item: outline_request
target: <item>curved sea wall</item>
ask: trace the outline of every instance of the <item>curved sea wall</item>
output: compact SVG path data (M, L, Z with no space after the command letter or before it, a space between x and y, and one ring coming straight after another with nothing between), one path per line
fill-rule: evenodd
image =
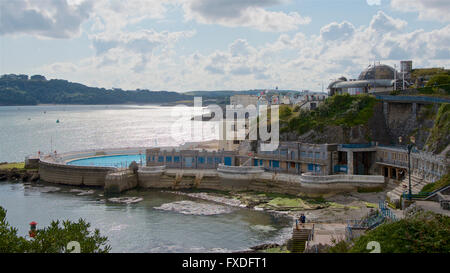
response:
M56 157L44 157L40 159L39 166L40 177L44 181L52 183L79 186L95 186L104 187L105 191L119 193L136 187L160 189L188 189L192 188L231 191L244 191L248 190L264 192L279 193L296 195L301 194L314 196L356 191L360 189L377 189L385 186L384 176L333 175L325 176L318 176L310 173L306 173L301 175L267 172L260 167L248 166L226 166L222 164L216 169L168 169L164 166L158 166L140 167L137 173L110 167L76 166L66 164L68 159L80 158L73 153ZM84 157L99 156L112 153L103 151L89 151L78 154ZM123 150L115 150L113 153L123 152Z
M40 161L39 168L40 180L51 183L61 184L79 186L98 186L102 187L105 185L105 181L106 175L110 172L115 170L114 168L100 167L95 167L73 166L48 162L44 161Z

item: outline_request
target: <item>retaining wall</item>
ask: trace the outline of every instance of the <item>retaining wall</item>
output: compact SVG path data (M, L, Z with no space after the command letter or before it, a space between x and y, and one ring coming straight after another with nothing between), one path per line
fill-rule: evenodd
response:
M80 186L84 185L89 186L98 186L103 187L105 184L105 178L108 172L115 170L114 168L96 167L90 167L72 166L47 162L43 161L39 161L39 168L40 180L51 183L71 185Z

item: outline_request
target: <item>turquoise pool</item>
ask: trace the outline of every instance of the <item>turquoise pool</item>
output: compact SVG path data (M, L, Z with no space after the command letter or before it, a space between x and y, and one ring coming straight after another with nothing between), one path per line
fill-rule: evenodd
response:
M121 155L103 156L87 158L79 159L71 161L67 163L68 165L79 166L88 166L111 167L128 167L131 162L135 161L139 164L145 164L146 155Z

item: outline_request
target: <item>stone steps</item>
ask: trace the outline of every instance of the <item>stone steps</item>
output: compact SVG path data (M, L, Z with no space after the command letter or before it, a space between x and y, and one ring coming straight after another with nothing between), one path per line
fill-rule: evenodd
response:
M389 189L387 195L389 197L390 201L395 203L396 202L400 201L400 197L402 196L404 192L409 190L409 176L406 176L404 180L396 187L393 189ZM415 175L411 175L411 190L412 194L418 194L428 182L426 181L422 178Z

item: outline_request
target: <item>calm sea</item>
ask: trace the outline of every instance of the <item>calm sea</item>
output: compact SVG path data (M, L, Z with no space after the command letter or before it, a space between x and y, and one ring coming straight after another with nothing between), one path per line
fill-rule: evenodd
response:
M107 236L114 252L218 252L242 250L252 246L267 242L280 241L289 231L291 223L289 219L262 212L258 212L245 209L234 209L230 212L214 215L204 216L184 214L174 211L165 211L154 209L164 204L185 200L192 200L187 197L147 190L136 190L127 192L124 196L142 197L144 201L132 205L116 204L105 201L100 189L90 196L81 196L69 191L73 188L63 186L59 192L46 192L46 188L7 182L1 182L0 187L0 205L8 210L7 221L18 228L21 235L26 235L28 228L28 222L37 221L40 227L48 225L52 219L85 219ZM163 107L157 106L60 106L0 107L0 161L23 161L26 155L55 150L59 152L96 148L165 146L176 145L191 141L211 140L215 138L212 125L204 125L203 135L194 134L189 128L191 116L190 108ZM199 204L204 201L193 200Z

